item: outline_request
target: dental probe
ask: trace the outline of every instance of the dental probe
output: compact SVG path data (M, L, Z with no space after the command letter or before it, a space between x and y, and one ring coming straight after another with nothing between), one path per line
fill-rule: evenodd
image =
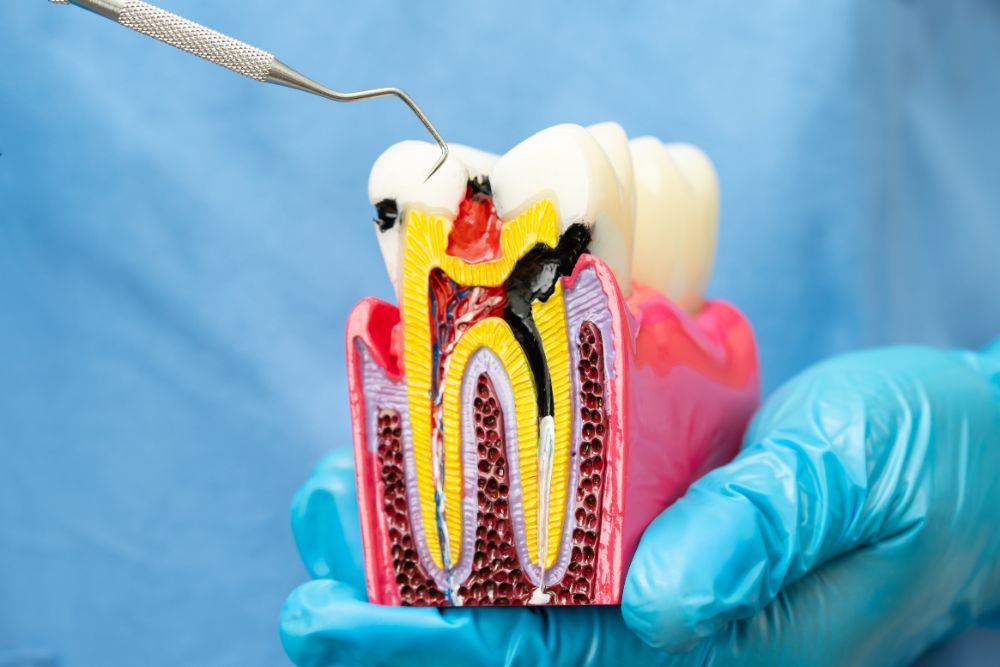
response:
M379 88L354 92L338 92L321 85L289 67L270 53L139 0L49 0L57 4L72 4L93 12L126 27L260 82L272 83L304 91L335 101L347 102L391 95L399 98L413 111L441 149L440 156L426 177L428 180L448 158L448 146L425 114L405 91L394 87Z

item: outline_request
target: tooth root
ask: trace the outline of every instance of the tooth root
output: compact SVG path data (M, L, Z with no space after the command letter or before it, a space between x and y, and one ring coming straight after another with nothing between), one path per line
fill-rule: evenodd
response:
M465 195L469 177L468 171L460 158L452 155L433 176L425 180L426 174L439 155L439 146L421 141L404 141L391 146L375 162L369 175L369 200L375 206L382 204L388 210L396 212L395 219L382 219L376 227L376 234L389 277L398 298L399 294L403 240L405 233L405 215L412 208L454 219L461 201Z
M708 157L698 148L685 144L664 144L654 137L640 137L630 142L635 179L636 202L635 213L636 226L634 242L633 279L663 293L688 312L695 312L701 305L705 287L711 274L717 238L718 184L715 169Z
M552 198L559 214L561 232L578 223L585 224L591 231L590 253L602 259L614 272L623 290L627 290L630 280L632 245L632 220L615 167L596 137L581 126L566 124L547 128L529 138L498 159L490 175L496 210L502 220L509 220L542 198ZM609 129L597 130L602 139L613 145Z

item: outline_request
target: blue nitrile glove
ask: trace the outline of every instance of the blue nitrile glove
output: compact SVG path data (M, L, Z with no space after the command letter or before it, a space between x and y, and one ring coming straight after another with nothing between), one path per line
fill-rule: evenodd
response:
M706 475L649 526L639 545L627 579L622 607L420 609L376 606L365 602L352 467L344 451L329 457L294 500L293 525L305 562L317 579L292 592L282 615L282 636L287 653L300 665L422 665L741 664L880 665L905 664L929 646L1000 604L1000 342L984 354L916 348L892 348L840 357L813 367L777 391L749 427L743 451L733 462Z

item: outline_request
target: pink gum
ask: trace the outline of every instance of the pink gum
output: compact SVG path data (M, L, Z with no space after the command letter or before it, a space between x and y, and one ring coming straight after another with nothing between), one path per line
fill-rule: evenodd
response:
M647 525L662 511L680 497L694 480L713 468L728 462L737 453L747 424L759 400L759 376L755 342L750 324L737 309L723 301L707 301L695 315L689 315L660 293L642 285L633 284L633 293L626 301L621 298L616 279L604 263L585 254L564 286L571 287L583 270L592 266L612 308L613 372L616 381L608 383L610 409L608 443L619 443L609 448L605 473L608 483L603 499L602 524L594 600L599 604L618 604L630 560Z

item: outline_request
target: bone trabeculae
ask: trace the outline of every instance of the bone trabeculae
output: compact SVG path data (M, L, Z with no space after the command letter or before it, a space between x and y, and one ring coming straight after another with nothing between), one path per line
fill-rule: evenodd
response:
M581 429L578 438L579 479L576 490L573 516L572 553L567 572L559 583L549 588L560 604L589 604L592 600L596 575L596 552L600 540L602 493L605 476L605 436L608 429L602 333L593 322L585 321L580 328L577 341L579 360L577 367L579 405Z
M377 460L381 473L382 505L390 542L390 552L400 597L401 604L419 606L437 605L444 602L444 595L437 589L432 578L427 575L419 561L412 538L405 483L402 427L399 411L377 407Z
M530 596L532 585L520 568L513 543L515 539L510 519L508 463L505 451L504 415L491 379L487 373L481 373L476 380L476 397L473 404L478 461L476 534L473 566L470 576L458 591L466 605L525 605ZM569 565L559 582L548 587L558 605L592 603L597 572L596 550L600 540L601 522L600 511L605 470L605 439L607 424L603 340L600 330L593 322L585 321L579 329L577 339L577 387L580 409L580 432L574 435L578 439L579 477L572 500L573 516Z
M476 379L476 391L473 407L476 446L478 458L477 509L473 563L470 576L460 588L459 593L465 605L524 605L530 596L533 587L521 570L514 544L515 537L510 519L508 461L505 452L506 435L504 427L505 419L496 391L489 375L482 372Z

